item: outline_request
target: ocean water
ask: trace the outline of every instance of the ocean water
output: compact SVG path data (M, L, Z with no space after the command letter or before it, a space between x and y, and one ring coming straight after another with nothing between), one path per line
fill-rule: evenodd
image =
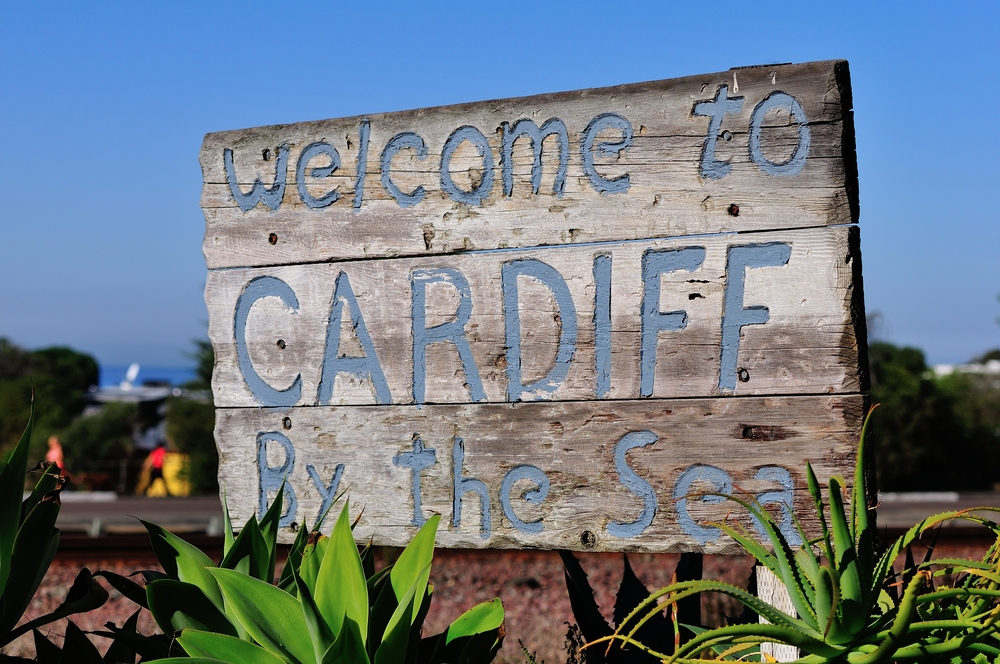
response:
M135 384L140 385L145 381L165 381L175 386L180 385L195 378L195 371L193 366L177 366L141 365ZM118 386L124 379L129 365L111 365L100 367L100 387Z

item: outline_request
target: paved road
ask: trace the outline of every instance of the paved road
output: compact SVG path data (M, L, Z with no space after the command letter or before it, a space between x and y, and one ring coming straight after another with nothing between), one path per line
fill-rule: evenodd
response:
M78 501L68 497L63 503L56 525L65 533L84 533L90 535L123 535L144 534L145 530L138 519L150 521L178 533L204 533L218 535L222 533L222 508L219 498L215 496L172 498L152 498L130 496L90 502Z
M144 529L136 517L156 523L173 532L219 536L222 532L222 511L220 500L214 496L174 498L116 497L106 494L103 501L86 502L67 495L62 507L57 525L67 534L95 535L130 535L145 534ZM941 492L918 494L883 494L878 510L878 523L880 528L894 532L905 530L927 516L946 511L989 505L1000 506L1000 493L965 493ZM952 535L960 536L969 526L966 522L956 521L945 526ZM1000 514L995 514L992 519L1000 521Z

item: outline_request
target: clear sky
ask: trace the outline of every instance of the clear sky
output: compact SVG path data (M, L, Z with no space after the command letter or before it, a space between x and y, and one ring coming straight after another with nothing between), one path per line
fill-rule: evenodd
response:
M1000 344L1000 181L1000 2L839 2L835 3L635 2L283 2L37 3L0 0L0 334L28 348L63 344L94 354L102 364L188 364L183 352L206 333L199 150L205 132L632 82L727 70L733 66L846 58L851 64L856 117L865 290L868 309L882 312L885 338L925 349L931 362L959 362Z

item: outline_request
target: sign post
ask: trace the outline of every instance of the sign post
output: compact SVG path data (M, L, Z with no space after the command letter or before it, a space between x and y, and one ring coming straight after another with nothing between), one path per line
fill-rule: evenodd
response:
M754 526L733 504L707 493L745 493L773 510L789 540L798 541L789 513L808 506L803 464L810 460L822 482L831 474L851 475L865 405L866 361L853 126L847 63L838 61L744 69L666 81L209 134L203 144L206 292L216 364L213 381L222 484L237 522L264 508L287 477L289 502L281 536L316 520L340 491L349 491L353 510L365 512L354 534L382 545L404 545L431 513L442 513L439 546L725 553L736 548L711 522L730 517Z

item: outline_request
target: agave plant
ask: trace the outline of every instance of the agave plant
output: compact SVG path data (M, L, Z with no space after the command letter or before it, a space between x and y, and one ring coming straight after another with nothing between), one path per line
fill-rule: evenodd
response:
M319 525L300 528L279 579L274 583L278 524L282 507L283 488L261 521L251 518L236 538L226 509L223 561L217 566L202 551L153 524L145 523L164 573L142 572L147 581L146 589L126 578L101 571L116 588L149 610L165 634L147 638L136 631L134 618L122 628L109 624L109 632L100 633L130 645L146 660L161 656L160 662L230 662L236 664L320 664L334 662L349 664L435 664L441 662L489 663L502 645L504 612L499 598L481 604L464 613L441 634L421 639L421 629L434 591L429 579L438 515L428 520L393 565L376 572L371 544L358 553L346 503L329 537L319 533Z
M48 641L36 629L68 616L98 608L107 600L108 594L91 576L89 570L83 569L70 589L64 602L53 612L19 624L31 600L45 576L59 546L59 531L55 526L60 508L59 493L62 487L62 479L57 465L40 463L41 476L27 498L23 498L24 479L27 472L28 449L33 427L33 406L26 427L19 441L5 461L0 462L0 648L22 635L35 630L35 642Z
M1000 640L997 635L1000 605L1000 526L971 512L1000 510L988 507L942 513L919 522L878 557L875 553L875 536L863 464L870 411L862 430L851 503L845 504L845 481L837 476L829 479L828 506L824 506L819 484L811 466L807 465L807 482L820 524L820 537L810 540L796 521L802 545L792 548L767 510L757 503L732 496L726 496L744 507L762 524L770 547L763 545L741 525L715 524L777 576L787 589L796 615L785 614L744 590L722 582L703 580L674 583L652 594L632 611L612 634L587 644L629 645L666 662L686 663L744 659L756 655L760 643L784 643L800 649L799 663L846 662L853 664L872 664L907 661L932 662L1000 662ZM713 629L694 629L698 634L682 644L676 639L671 653L654 650L637 638L644 625L681 600L706 592L722 593L735 598L769 622L729 625ZM999 537L982 561L943 559L908 565L898 574L892 565L905 549L928 532L949 519L966 519L991 529ZM953 586L943 585L947 574L959 577Z

